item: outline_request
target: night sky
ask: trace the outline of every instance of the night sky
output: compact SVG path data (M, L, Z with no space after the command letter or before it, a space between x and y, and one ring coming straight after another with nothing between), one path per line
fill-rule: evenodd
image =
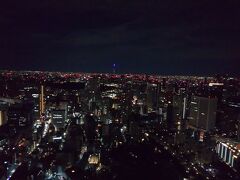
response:
M240 75L240 4L238 0L164 0L49 0L6 0L0 7L0 69L21 70L34 70L84 72L111 72L112 64L116 63L118 73L144 73L157 74L210 75L217 73L229 73L235 75Z

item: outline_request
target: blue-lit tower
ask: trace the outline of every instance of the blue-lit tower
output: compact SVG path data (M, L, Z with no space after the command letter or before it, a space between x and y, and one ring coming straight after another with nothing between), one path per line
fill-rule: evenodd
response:
M116 65L115 62L112 66L112 69L114 75L116 72Z

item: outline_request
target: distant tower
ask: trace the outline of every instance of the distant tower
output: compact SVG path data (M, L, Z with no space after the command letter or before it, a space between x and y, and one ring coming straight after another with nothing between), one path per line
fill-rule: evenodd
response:
M41 89L40 100L39 99L40 103L40 116L44 113L45 109L44 96L44 87L45 86L41 85Z
M112 69L114 75L116 72L116 65L115 62L112 66Z

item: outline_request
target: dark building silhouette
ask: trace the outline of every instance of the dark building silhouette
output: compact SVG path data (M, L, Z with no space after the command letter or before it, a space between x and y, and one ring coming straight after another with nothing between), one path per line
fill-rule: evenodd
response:
M190 106L190 110L189 123L190 127L196 128L197 129L201 129L207 131L208 131L214 128L215 127L216 117L217 103L217 99L215 98L210 98L194 96L192 99Z

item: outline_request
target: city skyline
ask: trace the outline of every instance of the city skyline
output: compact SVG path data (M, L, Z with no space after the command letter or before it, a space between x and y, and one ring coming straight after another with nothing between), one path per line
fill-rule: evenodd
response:
M139 74L69 73L33 71L0 71L0 175L1 179L19 180L23 179L82 180L87 180L160 179L220 179L240 179L240 95L239 78L219 75L212 77L182 76L162 76ZM115 65L112 66L114 72Z
M240 180L240 25L239 0L203 0L197 1L187 0L22 0L2 1L0 8L0 180L144 180L168 179L173 180Z

